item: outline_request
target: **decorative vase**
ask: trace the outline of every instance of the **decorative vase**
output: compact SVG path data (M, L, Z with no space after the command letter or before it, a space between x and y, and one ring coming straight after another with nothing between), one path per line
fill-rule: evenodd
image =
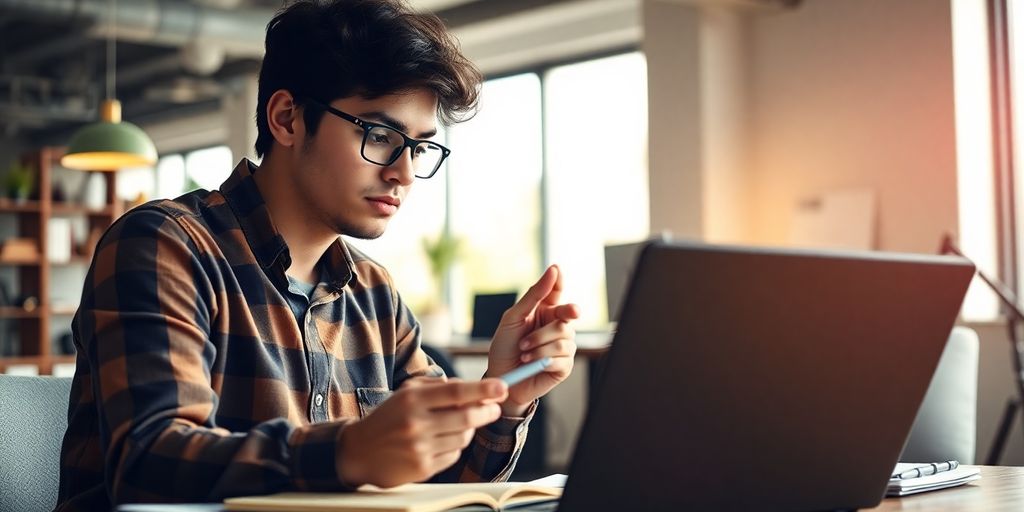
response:
M435 307L420 315L418 319L421 329L422 341L435 346L447 346L451 344L452 336L452 321L450 311L445 307Z

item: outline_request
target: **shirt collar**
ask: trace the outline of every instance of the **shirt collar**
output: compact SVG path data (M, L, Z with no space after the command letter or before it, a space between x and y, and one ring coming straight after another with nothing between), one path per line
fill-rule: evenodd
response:
M233 212L247 242L259 265L266 271L279 265L282 272L291 265L290 254L286 242L274 225L270 213L254 178L257 166L244 157L221 186L220 190ZM355 268L351 254L346 245L339 236L337 241L330 246L319 262L330 287L337 289L344 287L355 275Z

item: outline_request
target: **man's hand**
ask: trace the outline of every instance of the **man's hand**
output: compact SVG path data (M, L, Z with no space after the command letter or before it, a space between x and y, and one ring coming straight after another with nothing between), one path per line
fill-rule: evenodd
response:
M552 265L524 295L519 302L505 312L492 341L489 352L488 369L484 377L497 377L525 363L547 357L552 357L552 364L541 373L511 387L508 398L501 406L503 416L521 416L534 400L544 395L569 376L572 370L576 346L574 340L576 334L570 323L580 316L576 304L559 304L562 287L562 277L560 269Z
M498 403L507 397L508 387L499 379L485 379L478 382L447 381L439 378L418 378L411 380L366 417L346 427L341 434L341 457L339 461L339 474L345 483L355 486L367 483L382 487L390 487L424 480L456 463L462 451L472 440L476 429L497 420L501 413Z

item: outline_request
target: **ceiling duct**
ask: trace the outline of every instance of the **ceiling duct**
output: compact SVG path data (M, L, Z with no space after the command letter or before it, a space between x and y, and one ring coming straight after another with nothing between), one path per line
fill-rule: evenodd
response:
M264 28L275 13L274 9L254 8L227 9L185 2L165 0L118 0L116 33L119 40L131 42L179 47L195 41L220 47L229 54L244 57L263 57ZM93 35L98 38L106 34L111 20L107 0L0 0L0 12L15 12L23 16L32 16L52 22L87 22L93 25Z

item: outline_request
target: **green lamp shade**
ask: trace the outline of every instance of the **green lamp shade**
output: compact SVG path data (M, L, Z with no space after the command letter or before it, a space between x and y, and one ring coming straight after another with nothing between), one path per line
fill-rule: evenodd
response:
M102 121L82 127L73 135L66 153L61 160L61 165L70 169L109 171L130 167L150 166L157 162L157 154L153 141L137 126L127 122L110 122Z

